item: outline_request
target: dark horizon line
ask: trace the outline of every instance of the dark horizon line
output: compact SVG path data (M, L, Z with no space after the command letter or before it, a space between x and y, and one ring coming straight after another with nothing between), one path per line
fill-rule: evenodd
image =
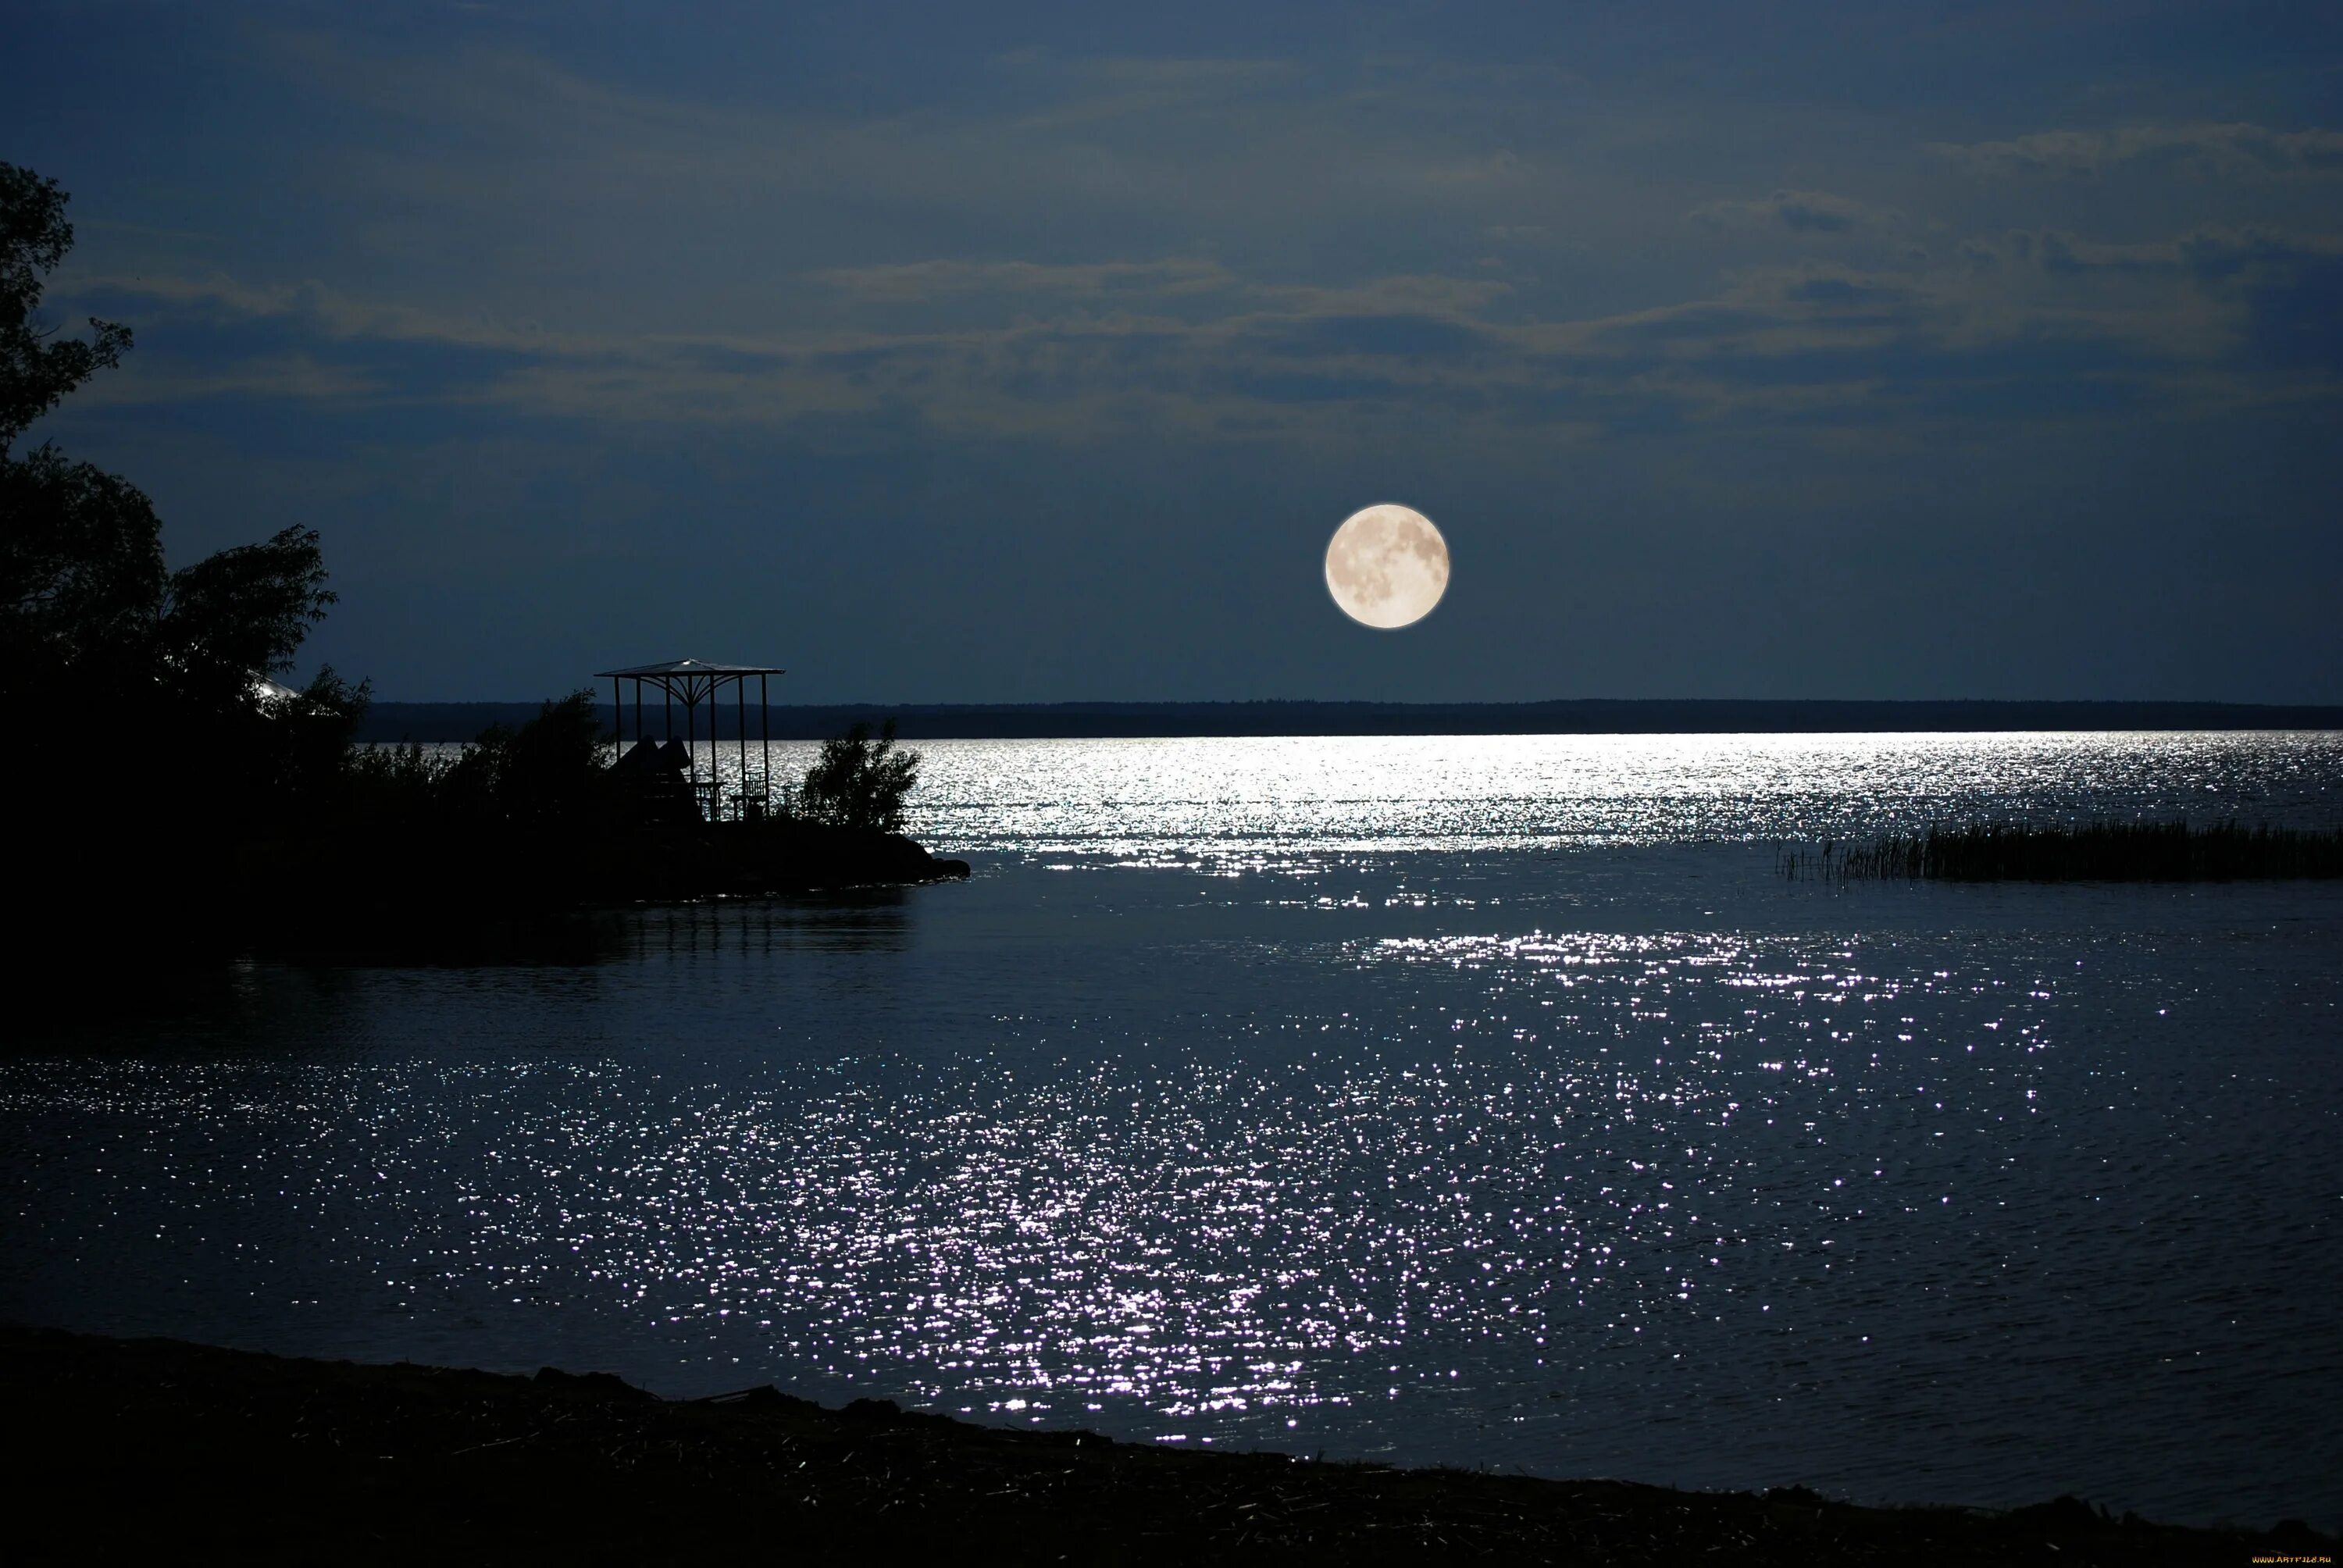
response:
M1217 701L1065 701L1047 703L843 703L745 705L747 739L762 736L768 715L773 739L825 739L860 722L875 726L892 717L903 739L1309 737L1320 735L1946 732L2010 730L2343 730L2343 705L2121 699L1596 699L1514 702L1398 702L1364 699L1235 699ZM491 724L518 725L538 712L538 702L382 702L374 703L357 734L364 742L467 740ZM739 738L739 708L719 703L717 734L727 740ZM667 733L659 704L647 699L642 710L645 729L657 739ZM629 738L635 726L630 700L620 711ZM606 725L612 719L613 705L604 700L595 709ZM696 730L705 739L708 716L701 714ZM683 714L677 709L675 734L682 735Z

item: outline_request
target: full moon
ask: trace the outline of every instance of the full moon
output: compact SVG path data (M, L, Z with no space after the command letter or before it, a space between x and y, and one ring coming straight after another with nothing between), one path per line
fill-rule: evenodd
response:
M1383 630L1405 627L1425 617L1442 598L1450 576L1450 560L1443 537L1427 518L1407 507L1392 503L1367 507L1348 518L1333 534L1326 551L1324 571L1329 592L1339 608L1359 623Z

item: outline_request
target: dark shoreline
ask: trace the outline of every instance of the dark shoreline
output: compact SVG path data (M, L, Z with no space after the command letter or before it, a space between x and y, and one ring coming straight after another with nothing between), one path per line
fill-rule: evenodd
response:
M55 838L36 844L19 859L28 885L48 889L50 918L20 944L31 961L76 971L103 967L117 994L114 949L87 938L118 924L117 900L132 889L150 970L175 987L180 971L242 959L334 963L588 963L617 950L618 920L639 906L896 891L970 876L968 861L936 856L905 835L803 823L723 824L657 831L599 831L566 826L341 828L187 845ZM80 990L35 991L24 1004L34 1011L71 1013L85 1004Z
M666 1402L608 1376L543 1372L531 1379L467 1371L295 1360L157 1340L129 1341L0 1326L0 1377L20 1439L12 1536L43 1560L704 1562L712 1552L926 1553L1091 1562L1192 1561L1257 1555L1286 1561L1481 1557L1584 1562L2215 1563L2331 1559L2336 1543L2292 1523L2268 1532L2192 1529L2113 1519L2071 1498L2016 1511L1854 1507L1794 1487L1765 1493L1698 1493L1631 1483L1308 1462L1279 1454L1178 1451L1070 1432L1001 1430L862 1400L836 1412L763 1388L709 1401Z
M1044 704L847 704L730 708L719 704L713 716L717 735L725 740L811 739L840 736L854 725L897 720L902 739L1297 737L1372 735L1920 732L2343 729L2343 705L2105 700L1567 699L1513 703L1427 703L1286 700L1228 702L1072 702ZM368 709L357 736L363 742L468 740L491 724L518 725L538 713L535 702L377 702ZM636 713L597 705L597 719L607 729L617 720L632 735ZM643 709L644 728L656 739L666 735L661 710L653 703ZM709 719L698 719L702 739Z

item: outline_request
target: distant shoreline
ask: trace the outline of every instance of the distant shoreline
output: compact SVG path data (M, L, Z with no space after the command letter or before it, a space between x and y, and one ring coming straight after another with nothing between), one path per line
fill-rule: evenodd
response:
M854 725L896 719L903 739L1597 734L2198 730L2343 730L2343 706L2169 701L1570 699L1543 702L1455 704L1272 700L1250 702L1074 702L1053 704L850 704L719 707L716 733L723 739L738 739L743 717L748 739L827 739ZM357 737L364 742L466 740L493 724L517 725L537 715L537 702L385 702L371 708ZM648 700L642 713L647 731L664 737L662 709ZM635 715L629 700L622 716L631 735ZM614 711L606 704L598 710L607 726Z

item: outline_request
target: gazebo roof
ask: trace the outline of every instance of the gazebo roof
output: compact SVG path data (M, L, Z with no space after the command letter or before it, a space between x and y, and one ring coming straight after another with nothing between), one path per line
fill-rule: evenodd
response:
M787 670L775 667L711 663L685 658L641 666L596 672L596 678L635 678L649 679L670 677L770 675L785 674Z

